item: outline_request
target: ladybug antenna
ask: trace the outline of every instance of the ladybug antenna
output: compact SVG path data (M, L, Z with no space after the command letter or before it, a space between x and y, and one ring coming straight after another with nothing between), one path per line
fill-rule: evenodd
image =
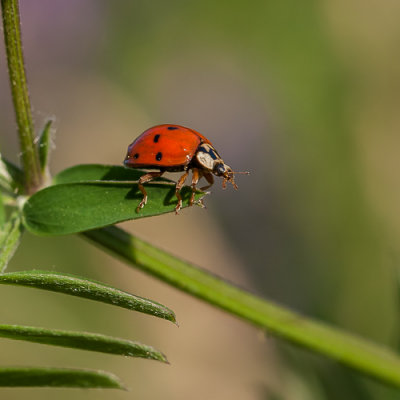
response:
M236 188L237 191L238 187L235 182L234 177L235 174L243 174L248 175L251 173L247 171L244 172L240 171L238 171L238 172L230 170L231 171L227 171L222 184L223 189L227 188L226 187L227 182L230 182L234 188L235 190Z
M231 171L228 173L233 175L236 174L243 174L248 175L251 173L248 171L243 171L245 172L241 171L242 172L235 171Z

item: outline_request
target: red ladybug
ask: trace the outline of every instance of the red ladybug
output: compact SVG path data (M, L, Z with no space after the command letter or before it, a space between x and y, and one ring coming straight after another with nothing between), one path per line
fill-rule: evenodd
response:
M177 182L175 192L178 202L175 209L176 213L182 208L182 199L180 192L189 173L192 169L192 193L189 204L193 206L197 182L203 177L207 180L208 185L200 189L205 190L214 183L213 175L223 177L223 189L228 181L237 189L234 179L234 173L230 167L226 165L208 139L194 130L179 125L163 124L151 128L142 133L128 148L127 156L124 161L125 166L133 168L158 169L154 172L149 172L141 177L138 182L138 186L144 197L135 211L139 212L147 202L147 194L143 184L163 175L165 171L172 172L185 171Z

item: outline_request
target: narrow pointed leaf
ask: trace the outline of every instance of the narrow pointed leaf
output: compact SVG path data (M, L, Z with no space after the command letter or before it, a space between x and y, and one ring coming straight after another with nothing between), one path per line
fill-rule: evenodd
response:
M116 227L109 227L84 233L84 235L110 252L135 267L143 270L167 283L264 329L269 333L337 361L358 371L388 384L400 387L400 357L390 349L339 329L303 316L282 306L256 296L217 277L143 241Z
M4 169L4 164L1 160L0 163L0 188L2 192L9 193L7 194L13 193L14 189L12 179L5 168Z
M143 197L136 183L99 181L101 182L84 182L54 185L39 191L29 198L23 206L23 223L28 230L37 235L58 235L76 233L110 225L127 220L152 216L174 211L177 201L175 195L175 188L173 184L163 183L150 183L146 185L148 196L148 203L138 214L135 210ZM191 192L191 188L185 186L182 190L183 208L188 206ZM197 192L196 201L205 195L201 192Z
M21 218L20 217L19 212L14 212L10 217L3 227L0 233L0 273L3 273L7 267L8 263L14 254L19 244L22 232Z
M110 181L112 182L119 181L136 182L144 173L142 170L134 169L116 165L92 164L81 164L66 169L54 176L53 181L54 184L76 183L80 182L99 181ZM153 182L166 182L175 183L167 178L158 178Z
M0 191L0 232L2 232L4 230L4 226L6 221L6 214L5 210L3 194ZM0 241L1 243L1 238ZM0 234L1 236L1 233Z
M48 162L48 158L50 147L50 129L53 122L53 120L49 119L46 123L39 137L38 147L38 151L40 166L42 173L46 170Z
M60 330L53 330L28 326L10 325L0 325L0 337L17 340L21 340L44 344L80 349L105 353L150 359L165 362L167 362L166 357L160 352L152 347L136 342L108 336L100 334L96 334L83 332L76 332Z
M110 286L98 282L67 274L60 274L49 271L34 271L26 271L7 273L0 275L0 284L6 284L31 287L70 295L93 300L152 315L176 323L175 313L166 307L156 302L137 296L128 293Z
M117 377L110 373L102 371L56 368L20 367L11 367L9 368L0 368L0 387L51 387L98 388L121 389L125 390L125 388Z
M9 161L4 158L0 155L0 188L9 193L13 193L19 189L23 189L24 185L24 176L22 170Z

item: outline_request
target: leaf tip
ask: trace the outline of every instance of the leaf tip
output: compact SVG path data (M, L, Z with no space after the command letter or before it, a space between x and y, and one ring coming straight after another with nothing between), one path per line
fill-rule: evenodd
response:
M163 362L164 363L168 365L171 365L165 354L161 353L162 352L157 352L157 353L153 359L157 361Z

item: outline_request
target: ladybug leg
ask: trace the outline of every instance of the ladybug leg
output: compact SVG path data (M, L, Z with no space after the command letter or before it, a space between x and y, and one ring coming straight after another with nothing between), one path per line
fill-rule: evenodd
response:
M201 191L205 191L206 190L212 186L214 182L214 179L212 174L208 172L201 171L200 174L199 179L204 176L208 183L209 184L200 188ZM198 201L198 204L203 208L205 208L205 206L203 202L203 198ZM194 199L194 191L192 194L192 195Z
M142 208L146 205L148 196L146 191L143 185L158 177L159 177L165 172L163 171L158 171L154 172L150 172L146 174L141 176L138 182L138 187L142 194L143 194L143 198L142 200L136 209L136 212L139 213Z
M189 205L192 206L194 202L196 190L197 190L196 186L198 182L201 178L203 176L203 172L197 168L193 168L192 177L192 181L191 185L192 187L192 192L190 200Z
M238 188L238 187L235 182L233 176L229 178L224 178L224 181L223 179L222 185L223 189L226 189L227 183L228 182L230 182L236 191Z
M199 189L203 191L211 187L214 183L214 179L212 174L208 172L204 172L203 175L206 179L208 183L208 185L204 186Z
M180 178L177 183L176 186L175 194L178 200L178 203L176 207L175 208L175 213L178 214L178 211L181 209L182 205L182 198L180 194L180 190L181 190L187 177L189 173L189 171L186 171Z

